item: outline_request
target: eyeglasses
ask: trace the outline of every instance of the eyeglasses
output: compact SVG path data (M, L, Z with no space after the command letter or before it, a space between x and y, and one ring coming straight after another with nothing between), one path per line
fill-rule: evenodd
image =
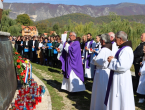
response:
M73 36L75 35L69 35L69 37Z

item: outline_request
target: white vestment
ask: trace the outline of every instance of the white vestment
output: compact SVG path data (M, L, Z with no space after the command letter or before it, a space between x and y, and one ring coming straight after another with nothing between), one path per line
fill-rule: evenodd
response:
M90 110L106 110L106 106L104 104L105 96L107 88L109 76L110 74L110 69L107 68L109 63L107 60L108 57L111 56L112 56L112 51L109 49L105 47L103 48L102 48L99 54L97 55L99 56L94 57L92 61L90 62L93 64L97 66L96 72L95 73L93 85L92 90L91 103Z
M63 44L60 44L58 48L60 49L60 53L58 53L57 58L59 60L62 53L63 48Z
M63 80L62 84L61 89L66 90L70 92L76 92L85 91L86 89L84 84L82 80L80 80L80 78L75 74L73 70L71 70L70 75L68 79L64 77ZM64 48L67 53L68 53L69 49L69 46L71 45L67 44Z
M143 57L143 61L142 62L143 66L140 68L140 72L141 74L138 86L137 93L142 94L140 95L145 95L145 63L144 59L145 57Z
M109 65L108 69L114 70L113 80L112 85L111 87L108 101L107 110L135 110L134 97L132 83L132 79L130 69L132 65L133 61L133 52L131 48L132 47L125 47L124 50L123 48L119 54L118 60L115 58L113 58Z
M88 53L92 55L90 57L90 61L91 63L91 61L93 58L94 53L91 52L89 46L89 45L91 41L88 41L87 46L87 47L89 50L90 51L86 52L86 58L85 58L83 62L84 62L85 66L85 76L86 78L90 78L90 79L94 77L94 73L95 73L94 69L94 65L90 63L90 68L89 66L89 68L86 68L87 59ZM94 40L91 47L93 50L96 46L96 42ZM82 57L84 57L85 55L85 51L86 51L84 46L83 54Z
M118 47L115 41L112 45L112 52L113 56L115 56L117 51L118 51Z

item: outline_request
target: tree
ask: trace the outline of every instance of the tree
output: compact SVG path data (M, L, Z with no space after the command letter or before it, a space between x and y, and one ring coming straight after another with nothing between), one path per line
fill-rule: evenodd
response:
M18 24L19 23L23 25L28 26L33 25L33 22L27 14L20 14L22 15L18 15L16 20Z
M36 26L38 30L39 34L40 35L44 33L47 33L48 29L47 28L47 24L45 23L37 23Z
M8 17L10 10L4 10L2 15L2 19L1 22L2 20L1 25L3 26L0 26L1 31L8 32L13 36L16 36L21 35L21 29L22 31L21 25L16 22L16 20L14 20Z
M53 28L53 32L54 31L57 33L59 33L59 24L54 24Z

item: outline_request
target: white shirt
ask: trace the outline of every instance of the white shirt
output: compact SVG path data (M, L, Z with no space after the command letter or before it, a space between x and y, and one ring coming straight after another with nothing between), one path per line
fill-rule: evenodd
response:
M28 41L26 41L26 45L28 45Z
M3 2L0 0L0 9L3 9Z
M41 43L39 43L39 47L42 47L44 45Z
M35 42L34 40L33 43L33 47L35 43Z

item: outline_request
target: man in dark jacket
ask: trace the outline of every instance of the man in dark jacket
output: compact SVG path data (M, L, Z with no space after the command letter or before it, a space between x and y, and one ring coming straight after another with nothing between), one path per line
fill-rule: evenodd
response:
M38 48L38 41L37 41L35 36L32 38L34 39L29 41L29 46L30 56L30 60L34 62L36 62L37 57L36 52L36 51Z
M138 75L140 67L140 62L142 62L143 52L143 45L145 45L145 34L144 32L141 36L141 41L142 41L139 46L135 49L134 54L134 62L133 62L135 70L135 73L137 81L135 91L136 92L139 81L139 75Z
M41 48L42 52L43 61L43 65L47 64L45 63L48 55L47 56L48 50L47 52L48 48L47 46L48 40L46 37L45 40L43 44L43 47ZM48 63L48 62L47 61L47 63Z

